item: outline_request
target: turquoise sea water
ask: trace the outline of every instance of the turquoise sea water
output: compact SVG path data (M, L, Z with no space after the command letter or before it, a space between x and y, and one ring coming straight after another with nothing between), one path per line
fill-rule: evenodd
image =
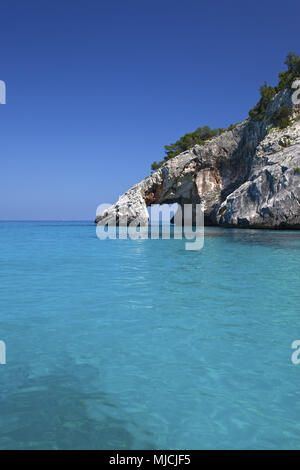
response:
M0 449L55 449L63 448L132 449L300 449L300 367L291 363L291 343L300 337L299 299L300 295L300 233L207 228L204 248L199 251L185 251L183 240L97 240L93 223L79 222L0 222L0 340L6 341L7 365L0 365Z

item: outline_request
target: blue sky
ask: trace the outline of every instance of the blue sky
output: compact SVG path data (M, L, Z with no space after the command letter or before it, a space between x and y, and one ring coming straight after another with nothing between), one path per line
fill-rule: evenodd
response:
M80 0L28 1L2 0L1 5L1 49L0 78L7 84L7 105L0 105L1 141L0 219L18 220L23 219L93 219L97 205L105 202L112 203L128 188L149 174L151 162L163 158L165 145L200 126L224 127L244 119L259 97L258 87L266 80L271 84L276 84L278 72L284 69L283 61L290 50L299 53L299 32L300 4L296 1L275 2L266 0L248 2L216 0L212 2L165 0L112 0L106 1Z

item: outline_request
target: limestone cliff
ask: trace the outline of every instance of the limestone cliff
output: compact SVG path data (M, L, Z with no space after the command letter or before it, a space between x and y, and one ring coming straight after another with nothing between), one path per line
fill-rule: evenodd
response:
M173 158L152 174L131 188L112 206L96 218L96 222L106 223L112 220L121 220L123 216L128 216L128 223L134 221L143 225L148 223L148 215L147 206L152 204L177 203L181 205L188 203L202 203L205 208L205 224L235 227L264 228L300 228L300 129L299 112L292 106L291 91L286 89L278 93L269 103L263 120L257 121L248 119L237 125L233 130L227 131L201 146L197 145L191 149ZM283 130L275 129L271 122L274 111L285 105L293 110L293 124Z

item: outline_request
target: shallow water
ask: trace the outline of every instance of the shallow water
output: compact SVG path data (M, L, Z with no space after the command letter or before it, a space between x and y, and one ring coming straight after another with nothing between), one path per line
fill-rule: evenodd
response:
M185 251L183 240L97 240L94 224L75 222L0 222L0 339L5 341L7 349L7 365L0 365L0 449L84 448L111 449L300 449L300 367L291 363L291 342L300 338L299 289L300 233L207 228L204 247L201 251Z

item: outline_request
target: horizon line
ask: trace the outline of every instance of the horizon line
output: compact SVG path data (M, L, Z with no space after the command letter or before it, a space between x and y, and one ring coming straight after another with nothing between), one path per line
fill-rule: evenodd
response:
M0 219L0 222L92 222L90 221L94 222L94 219Z

